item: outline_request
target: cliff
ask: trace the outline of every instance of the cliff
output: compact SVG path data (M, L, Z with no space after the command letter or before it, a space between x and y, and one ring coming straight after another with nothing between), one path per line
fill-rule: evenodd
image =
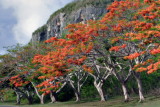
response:
M66 31L64 28L65 26L69 24L76 23L80 22L85 23L85 21L92 19L94 20L98 19L102 16L107 12L106 7L106 6L112 2L114 1L112 0L75 0L74 2L70 3L64 7L52 14L45 25L41 27L34 32L33 32L31 41L32 43L36 41L43 41L48 39L53 36L58 37L62 37L64 34L65 36Z

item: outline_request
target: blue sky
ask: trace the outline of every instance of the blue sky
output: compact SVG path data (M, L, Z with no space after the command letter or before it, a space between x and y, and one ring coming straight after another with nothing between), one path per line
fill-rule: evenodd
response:
M2 47L4 47L16 45L18 43L23 44L27 44L30 40L33 32L39 27L45 24L50 15L55 11L61 8L65 5L74 0L0 0L0 54L4 54L6 53L6 49Z
M4 54L5 53L5 49L2 47L5 47L11 45L16 44L16 41L13 36L12 31L13 26L16 24L16 20L12 14L13 10L12 12L12 9L8 8L9 9L3 9L1 6L0 9L0 54Z

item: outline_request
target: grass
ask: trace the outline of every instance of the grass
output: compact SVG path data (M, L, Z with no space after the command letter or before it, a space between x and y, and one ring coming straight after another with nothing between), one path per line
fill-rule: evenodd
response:
M52 103L42 105L40 104L27 105L23 104L18 106L19 105L14 105L16 104L12 102L14 101L8 102L0 103L0 105L10 105L18 107L160 107L160 97L159 97L150 96L146 98L146 100L142 103L138 103L138 97L133 97L131 101L127 103L123 102L122 97L117 97L110 99L109 100L105 102L101 102L97 100L89 101L91 102L86 101L76 102L72 101L64 102L59 102L51 104Z

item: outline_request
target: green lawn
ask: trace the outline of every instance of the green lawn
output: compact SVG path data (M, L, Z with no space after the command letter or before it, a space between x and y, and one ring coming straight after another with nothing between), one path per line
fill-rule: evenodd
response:
M145 101L146 102L140 103L138 103L138 97L135 97L132 99L133 100L127 103L123 102L122 97L118 97L110 99L109 100L105 102L95 101L90 102L82 101L77 103L73 101L63 102L59 102L52 104L46 104L42 105L38 104L30 105L25 105L23 104L19 106L16 105L12 102L10 102L0 103L0 105L10 105L20 107L160 107L160 97L156 97L152 96L154 97L147 97Z

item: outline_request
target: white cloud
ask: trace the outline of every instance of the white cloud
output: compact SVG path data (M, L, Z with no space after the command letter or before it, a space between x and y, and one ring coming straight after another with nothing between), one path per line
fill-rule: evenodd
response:
M8 53L4 50L0 50L0 55L5 55L3 54Z
M72 1L73 0L0 0L0 4L1 4L3 8L9 8L13 9L13 14L17 21L17 23L13 26L12 30L14 37L18 43L20 43L24 44L28 43L31 38L32 34L32 32L38 28L39 27L46 23L47 20L52 13L58 9L62 7L66 4Z

